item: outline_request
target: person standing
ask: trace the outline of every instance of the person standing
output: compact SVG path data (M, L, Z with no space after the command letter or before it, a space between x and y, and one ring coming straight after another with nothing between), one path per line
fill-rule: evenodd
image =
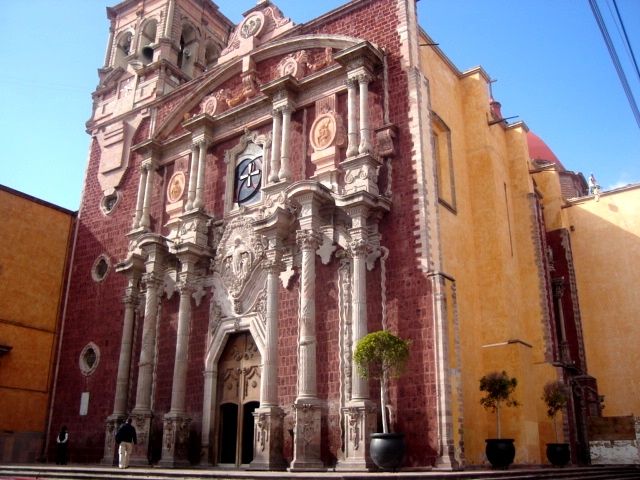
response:
M67 465L68 445L68 441L69 437L67 428L66 426L62 426L60 431L56 438L57 447L56 454L56 464L61 465Z
M133 447L133 445L137 443L136 431L132 424L132 419L130 416L120 427L117 432L115 440L119 447L119 468L123 469L129 467L129 462Z

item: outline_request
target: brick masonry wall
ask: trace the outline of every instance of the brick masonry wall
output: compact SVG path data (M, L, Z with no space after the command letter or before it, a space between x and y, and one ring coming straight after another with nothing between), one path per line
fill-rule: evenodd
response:
M390 249L387 265L386 291L389 328L412 342L410 365L405 375L392 383L391 400L396 409L395 428L406 433L408 448L407 465L431 465L436 455L436 401L431 292L413 254L417 246L416 178L413 163L415 155L408 131L408 98L406 73L401 68L395 1L372 0L316 23L303 26L301 34L330 33L364 38L384 48L388 55L390 121L398 127L397 154L393 159L393 208L381 221L382 244ZM113 271L113 265L126 257L128 242L125 234L130 230L137 194L140 159L134 156L121 184L122 200L110 216L102 215L99 206L102 195L97 180L100 151L94 141L81 210L79 233L61 355L51 435L64 423L70 428L72 461L95 462L101 458L104 439L104 420L112 411L122 327L125 278ZM339 436L338 314L337 260L325 266L317 259L318 395L327 401L327 413L323 427L323 460L329 465L334 464L341 444ZM291 289L280 289L279 400L285 411L285 457L292 459L290 431L293 427L291 409L296 393L299 282L296 278ZM163 297L158 335L158 362L154 404L155 408L153 451L157 459L163 414L169 410L177 323L177 293L169 300ZM198 442L202 413L204 340L208 323L209 291L198 308L194 306L191 329L187 389L187 411L193 420L191 437ZM217 218L223 216L226 167L223 153L237 144L237 138L208 148L205 199L207 212ZM314 116L313 106L296 111L292 117L291 164L294 181L304 178L314 171L308 155L308 132ZM380 262L367 274L369 330L378 329L381 323ZM165 182L170 178L169 171L154 173L151 211L153 231L161 232L164 215ZM83 378L78 366L79 352L91 340L101 349L100 365L93 375ZM373 129L382 125L382 80L376 80L370 87L371 122ZM109 255L112 267L104 282L96 283L91 279L91 266L101 253ZM159 125L184 101L182 96L173 93L159 109L155 125ZM132 363L132 379L135 385L140 347L142 319L138 319ZM260 81L265 82L275 77L277 61L273 59L258 65ZM92 393L88 416L78 416L81 391ZM148 122L142 122L134 144L148 137ZM341 95L338 104L346 125L345 96ZM135 387L131 387L129 403L131 409L135 401ZM186 94L196 89L197 80L185 89ZM372 383L372 400L379 396ZM182 126L170 135L182 132ZM265 125L264 133L272 127Z

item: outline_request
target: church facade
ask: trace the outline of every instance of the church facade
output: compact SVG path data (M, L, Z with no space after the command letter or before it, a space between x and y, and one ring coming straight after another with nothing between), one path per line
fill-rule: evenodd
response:
M587 373L573 268L565 236L546 232L543 199L534 177L550 171L548 162L535 163L530 154L531 139L525 123L507 124L489 93L489 76L480 68L460 73L419 27L413 0L355 0L304 25L295 25L270 1L259 1L235 26L209 0L126 0L108 10L111 33L88 128L92 141L75 242L51 421L51 433L66 424L74 435L75 461L113 463L115 428L132 415L139 439L131 463L173 466L192 464L273 470L370 469L368 436L377 430L379 411L374 385L359 376L351 359L355 343L369 332L385 328L412 342L408 371L390 387L392 429L406 433L406 466L454 468L484 462L484 439L493 437L493 417L479 407L478 378L492 370L505 370L518 378L521 407L506 412L504 425L518 447L516 463L541 463L553 430L539 399L545 382L561 378L575 389L563 426L576 462L585 460L587 416L600 414L596 380ZM576 197L587 193L583 176L569 172L565 176Z

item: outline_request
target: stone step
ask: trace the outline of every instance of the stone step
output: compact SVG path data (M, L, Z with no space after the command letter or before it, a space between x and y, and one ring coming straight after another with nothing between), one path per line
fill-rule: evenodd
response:
M541 479L558 480L609 480L640 479L640 466L605 466L556 468L544 467L537 468L529 467L516 467L503 471L481 470L469 470L452 472L438 471L406 472L393 473L389 472L356 473L338 472L255 472L243 470L229 470L208 468L168 469L149 467L133 467L123 470L113 467L82 465L59 466L43 465L0 465L0 479L23 480L49 479L80 480L88 479L93 480L111 479L134 480L175 480L179 479L192 480L222 479L229 480L277 480L283 479L316 480L370 480L374 479L391 480L535 480Z

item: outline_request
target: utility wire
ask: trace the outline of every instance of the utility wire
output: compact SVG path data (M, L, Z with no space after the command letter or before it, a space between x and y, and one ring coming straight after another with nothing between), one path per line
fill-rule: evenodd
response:
M599 28L601 32L613 63L622 85L631 109L639 128L640 128L640 112L633 96L626 76L623 70L618 56L599 8L595 0L588 0Z
M623 22L619 9L618 10L617 0L613 0L613 3L619 23L622 29L627 48L629 52L637 74L637 75L640 80L640 70L634 54L633 49L629 40L626 29Z

